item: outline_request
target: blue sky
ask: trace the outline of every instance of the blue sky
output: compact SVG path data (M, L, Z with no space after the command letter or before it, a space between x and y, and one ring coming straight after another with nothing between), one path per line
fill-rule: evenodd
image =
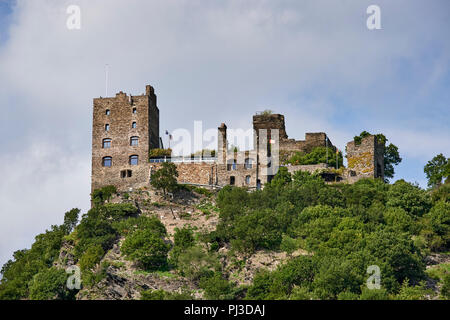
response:
M327 132L333 143L340 148L363 130L384 134L398 147L403 160L396 170L395 180L403 178L427 187L423 167L435 154L444 153L448 158L450 147L449 111L450 93L450 22L448 18L450 3L446 0L424 1L414 0L378 1L270 0L226 1L177 0L158 1L120 0L66 0L0 1L0 103L2 114L0 118L0 166L4 169L0 185L0 264L4 263L14 251L29 246L35 236L53 224L61 224L64 212L76 206L85 211L89 208L92 98L105 95L104 66L110 64L109 95L122 91L133 94L143 94L146 83L155 86L160 112L161 130L192 129L194 120L203 120L203 128L216 128L223 121L230 128L251 128L251 115L267 108L285 115L289 138L303 139L305 132ZM372 4L380 5L382 30L366 29L366 8ZM81 7L81 30L68 30L66 8L73 3Z

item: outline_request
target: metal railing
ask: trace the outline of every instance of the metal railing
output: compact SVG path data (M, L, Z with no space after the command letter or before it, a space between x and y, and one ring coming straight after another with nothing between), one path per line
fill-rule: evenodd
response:
M152 163L171 162L174 163L190 163L209 162L213 162L217 161L217 157L213 157L193 158L189 156L187 157L173 157L155 158L149 159L149 162Z

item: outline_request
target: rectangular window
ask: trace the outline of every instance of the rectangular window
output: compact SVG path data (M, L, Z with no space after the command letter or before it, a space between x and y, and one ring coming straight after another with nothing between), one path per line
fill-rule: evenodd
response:
M235 183L235 178L236 177L232 176L230 178L230 185L234 185Z

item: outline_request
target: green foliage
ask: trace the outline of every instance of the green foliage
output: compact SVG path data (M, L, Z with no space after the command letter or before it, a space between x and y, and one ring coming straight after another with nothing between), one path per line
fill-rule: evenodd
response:
M425 282L422 282L418 285L414 286L410 286L409 284L409 280L406 278L403 282L399 292L395 297L396 300L425 300L427 295L431 295L432 291L426 288Z
M441 201L450 202L450 183L447 183L433 190L431 194L432 200L433 204L434 203Z
M388 197L386 205L389 207L399 207L403 209L408 213L413 216L421 216L426 213L430 209L431 205L431 200L429 194L425 191L421 189L417 186L411 184L407 182L402 179L395 182L390 188L387 194Z
M215 157L216 155L216 150L206 149L202 149L201 151L197 151L197 152L191 154L191 158L196 158L211 157Z
M170 246L164 242L160 235L149 229L145 229L143 230L137 230L127 236L121 247L122 253L129 259L137 263L143 268L150 271L159 270L167 265L167 254L170 249Z
M93 267L100 261L104 254L105 253L103 249L100 245L96 245L96 246L89 247L86 251L81 257L79 261L80 267L82 271L85 271Z
M441 185L444 179L448 181L450 174L450 159L445 157L442 153L437 155L425 165L424 169L424 173L426 174L428 181L428 186L433 188L438 187Z
M183 252L180 253L178 259L178 268L182 273L183 275L192 280L196 281L203 277L211 274L216 271L220 271L220 264L217 256L215 253L207 252L202 247L198 246L193 246L188 248Z
M112 185L108 185L99 189L94 190L91 195L91 199L94 204L95 205L99 205L103 204L112 197L113 194L117 193L117 191L116 187Z
M398 165L402 160L398 151L398 147L394 145L392 143L385 147L384 156L384 174L385 178L393 178L395 173L394 166L394 165Z
M336 167L336 152L330 147L314 147L310 153L296 152L285 162L294 165L310 165L324 163L329 163L327 164L333 167ZM338 161L338 167L343 167L343 156L341 152L339 152L337 157ZM328 154L328 159L326 158Z
M154 158L158 158L171 157L172 151L172 149L168 148L169 149L154 148L149 151L149 157L150 159Z
M193 300L194 298L191 293L187 290L182 288L181 292L169 292L161 289L159 290L145 290L141 292L141 300Z
M80 211L80 209L75 208L65 213L64 218L64 223L63 225L67 234L70 234L78 223L78 219Z
M130 218L114 222L112 225L113 227L120 235L125 236L132 233L137 230L150 230L161 237L168 235L166 229L164 225L157 217L153 216L149 217L143 215L136 217L130 217Z
M50 267L52 268L44 269L35 275L31 281L29 285L29 298L33 300L44 300L65 299L69 294L69 293L66 287L66 283L68 275L63 269L59 269L55 267Z
M273 112L273 111L269 109L267 109L258 113L255 114L263 116L268 116L274 113Z
M293 294L292 299L307 299L311 296L310 291L315 275L317 268L316 263L311 256L299 256L278 267L275 271L271 272L264 270L262 270L255 275L253 283L248 289L246 299L256 300L279 299L285 299ZM294 288L302 288L300 292L299 289L294 290ZM308 289L308 293L304 292Z
M362 141L362 139L366 137L372 135L368 132L366 131L362 131L364 132L361 132L359 136L355 136L354 139L354 141L356 145L360 145Z
M162 190L165 195L167 191L168 192L173 192L177 187L177 181L178 173L175 164L170 162L163 162L161 168L151 175L151 185L158 190Z
M290 255L296 250L299 248L299 245L297 240L290 237L284 234L282 236L282 240L280 245L280 249Z
M447 299L447 300L450 299L450 273L446 273L443 278L443 282L440 293L442 298Z
M174 244L173 248L171 252L171 263L175 265L178 263L178 258L181 253L186 251L189 248L195 245L194 233L192 227L184 227L180 229L179 228L175 228L174 240Z
M85 251L90 247L100 245L105 252L110 249L113 243L119 234L113 227L113 223L125 218L129 217L137 213L137 209L132 204L106 204L108 205L95 206L91 209L83 216L82 220L76 229L76 233L77 239L75 247L75 257L80 258Z
M204 289L206 299L213 300L221 300L225 299L228 300L233 298L232 293L233 286L228 280L224 279L220 272L216 272L211 276L207 275L200 278L199 284L200 288Z
M0 300L15 300L29 297L29 285L34 276L40 272L50 268L58 257L63 239L66 235L67 227L63 225L59 226L52 225L51 229L35 237L35 241L30 249L19 250L13 253L13 260L9 260L1 269L2 278L0 284Z
M361 300L390 300L390 298L388 293L385 288L384 290L383 288L379 289L369 289L366 287L364 287L361 294L359 298Z

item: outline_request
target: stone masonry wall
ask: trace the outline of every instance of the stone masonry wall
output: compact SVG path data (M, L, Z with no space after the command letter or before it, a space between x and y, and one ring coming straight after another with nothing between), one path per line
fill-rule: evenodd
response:
M122 92L117 93L115 97L103 98L94 98L93 104L92 162L92 190L110 184L120 186L131 185L148 181L148 174L147 167L149 150L159 146L159 111L156 105L156 98L152 86L147 86L145 95L137 96L129 96ZM103 157L112 157L112 167L103 167ZM130 158L133 154L138 156L138 165L130 165ZM111 139L111 144L109 148L103 148L103 139ZM131 146L131 137L138 137L138 146ZM131 177L122 178L121 171L131 172ZM132 127L132 122L136 122L136 128ZM110 125L107 131L105 125Z
M378 143L376 136L371 135L362 139L360 144L357 144L353 141L347 143L346 151L347 155L348 169L356 173L356 177L351 180L356 180L361 178L370 177L375 178L379 177L384 179L384 145Z

